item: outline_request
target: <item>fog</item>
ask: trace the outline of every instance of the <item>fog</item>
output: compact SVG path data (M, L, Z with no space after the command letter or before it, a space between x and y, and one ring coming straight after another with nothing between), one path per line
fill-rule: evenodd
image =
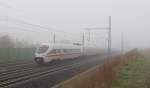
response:
M112 16L112 48L116 48L120 49L121 45L121 32L125 33L124 34L124 45L125 49L138 48L145 48L150 47L150 41L149 37L150 27L150 19L149 15L150 15L149 5L150 1L148 0L0 0L0 36L7 34L12 36L17 39L24 39L35 43L40 42L40 43L44 42L48 42L53 40L53 34L56 33L56 41L67 40L77 42L81 42L83 32L85 32L85 36L87 41L87 32L84 28L100 27L105 28L103 27L108 27L108 16ZM96 45L102 47L106 47L107 41L107 31L97 30L93 30L91 33L91 42ZM34 26L28 25L16 20L26 21L27 23L36 24L47 28L47 29Z

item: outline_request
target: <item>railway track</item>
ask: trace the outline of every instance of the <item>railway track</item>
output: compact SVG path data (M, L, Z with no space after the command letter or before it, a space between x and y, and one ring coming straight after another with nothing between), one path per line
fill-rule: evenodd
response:
M31 68L26 68L20 69L20 73L19 70L18 68L18 70L10 71L10 73L8 72L5 73L5 72L2 74L0 74L0 88L7 88L14 87L18 85L24 84L28 82L42 78L46 76L54 74L58 72L63 71L70 69L73 69L74 67L78 67L85 64L90 63L92 60L89 59L89 60L85 62L84 60L79 61L77 60L68 62L67 64L66 62L64 66L64 64L60 64L52 66L48 67L50 66L42 66L44 67L36 66L32 67L31 65Z
M23 63L15 65L11 65L13 66L9 65L11 66L0 67L0 77L5 74L10 74L14 72L19 72L25 69L31 69L32 66L33 68L36 64L32 62L28 63L27 61L27 63Z
M0 76L0 80L1 82L5 80L13 79L14 78L18 78L26 75L30 75L38 72L43 72L43 71L52 69L60 66L60 67L64 65L54 65L56 66L46 67L41 67L40 69L36 67L29 68L21 70L22 71L15 72L11 72L11 74L7 74Z
M11 75L15 73L15 74L19 73L17 74L22 73L24 73L22 72L33 70L37 70L38 68L45 67L45 66L38 65L32 62L31 64L31 62L29 63L19 64L14 66L4 67L2 68L6 70L0 72L0 78L4 75L8 75L6 74ZM59 64L61 64L60 62ZM9 67L10 67L10 68L9 69Z
M3 62L0 62L0 67L1 67L14 66L20 64L30 63L32 61L30 60L21 60L23 61L20 60L18 61L9 61L5 62L7 61Z
M2 67L0 68L4 70L0 72L0 76L4 74L9 74L11 71L11 73L14 72L21 71L25 69L31 69L33 67L38 66L34 63L30 63L32 64L25 64L27 65L23 64L25 65L20 65L9 67Z

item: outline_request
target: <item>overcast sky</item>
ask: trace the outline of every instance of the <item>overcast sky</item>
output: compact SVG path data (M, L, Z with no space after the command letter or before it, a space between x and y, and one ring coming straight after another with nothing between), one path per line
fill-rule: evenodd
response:
M0 33L1 35L9 33L10 34L15 37L19 38L23 38L34 42L48 42L52 39L52 35L54 31L56 34L56 39L59 40L63 40L63 39L75 41L81 41L82 33L85 32L84 28L93 27L108 27L108 16L112 16L112 47L115 48L120 48L121 36L121 32L125 33L124 34L124 42L125 48L133 48L137 47L141 48L150 47L150 9L149 11L150 5L149 7L150 1L148 0L0 0L0 20L1 18L0 27ZM96 31L92 31L91 41L97 45L103 46L104 47L107 43L106 44L107 31L98 31L94 30ZM44 29L23 24L16 21L15 22L16 19L25 21L31 23L41 25L45 27L48 27L51 32L48 31ZM6 19L7 17L7 22L2 19ZM87 31L86 33L86 38L87 36Z

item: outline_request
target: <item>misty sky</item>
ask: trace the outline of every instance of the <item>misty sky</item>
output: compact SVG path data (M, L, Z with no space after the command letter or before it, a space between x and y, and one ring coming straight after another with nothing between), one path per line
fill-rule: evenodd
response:
M80 43L83 32L85 32L87 38L87 32L83 29L90 27L108 27L108 16L112 16L112 47L115 48L120 48L121 38L121 32L124 32L124 42L125 48L133 48L137 47L141 48L150 47L150 9L149 11L150 6L149 5L150 1L148 0L0 0L0 35L9 34L13 36L15 38L23 38L30 41L35 42L47 42L52 41L52 37L54 32L56 33L56 38L57 40L61 40L66 39L64 40L79 41ZM94 30L96 31L92 31L91 40L94 44L99 45L102 47L106 47L107 31L100 31ZM40 28L20 23L17 21L15 21L16 19L31 23L41 25L45 27L48 27L50 31L48 31L45 29Z

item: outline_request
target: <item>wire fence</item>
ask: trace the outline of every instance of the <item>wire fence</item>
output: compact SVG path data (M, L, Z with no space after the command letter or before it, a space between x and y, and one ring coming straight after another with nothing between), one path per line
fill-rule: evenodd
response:
M0 62L7 61L24 60L32 60L34 57L35 48L0 48Z

